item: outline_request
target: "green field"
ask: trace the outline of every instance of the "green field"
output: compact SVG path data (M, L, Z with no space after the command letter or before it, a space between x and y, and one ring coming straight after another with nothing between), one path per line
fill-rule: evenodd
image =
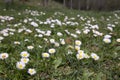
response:
M56 7L50 6L52 7L33 6L20 3L15 3L6 10L4 4L0 2L0 80L120 80L120 11L105 12L93 11L83 11L71 10L64 8L60 6Z

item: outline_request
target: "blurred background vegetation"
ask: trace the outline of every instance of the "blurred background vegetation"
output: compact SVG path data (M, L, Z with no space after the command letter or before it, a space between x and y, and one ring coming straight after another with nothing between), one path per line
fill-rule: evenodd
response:
M119 10L120 8L120 0L0 0L0 2L1 4L6 6L6 8L10 7L11 4L13 7L17 7L13 4L27 4L33 6L38 6L42 7L40 6L49 7L58 7L62 8L60 7L65 8L65 7L67 8L81 10L100 10L98 11L105 10L105 11L112 10Z

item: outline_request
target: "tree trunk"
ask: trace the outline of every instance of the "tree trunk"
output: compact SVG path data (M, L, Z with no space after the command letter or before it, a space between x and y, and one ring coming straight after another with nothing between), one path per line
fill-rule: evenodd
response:
M87 0L86 3L86 9L89 10L90 10L91 6L90 8L90 0Z
M67 1L63 0L63 5L66 6L66 2Z
M13 5L13 0L3 0L5 1L5 5L6 9L9 9L11 5L12 3Z
M43 7L44 5L46 7L48 5L48 1L50 0L42 0Z
M80 11L80 0L77 1L79 1L78 4L78 8Z
M73 8L72 4L74 4L72 2L74 1L70 0L70 8L72 9Z

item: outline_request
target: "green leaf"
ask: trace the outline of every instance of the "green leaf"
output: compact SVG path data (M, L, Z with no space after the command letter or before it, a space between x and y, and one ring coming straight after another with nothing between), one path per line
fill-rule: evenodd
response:
M101 72L97 74L96 79L97 80L102 80L100 79L104 80L102 79L103 77L103 73Z
M57 69L58 67L58 65L59 67L62 62L62 58L58 57L60 58L56 58L58 59L54 60L53 65L54 63L54 68Z
M93 75L95 73L93 72L89 72L88 70L84 70L83 75L83 80L89 80L89 77Z
M117 48L116 46L116 51L120 51L120 46L118 46Z

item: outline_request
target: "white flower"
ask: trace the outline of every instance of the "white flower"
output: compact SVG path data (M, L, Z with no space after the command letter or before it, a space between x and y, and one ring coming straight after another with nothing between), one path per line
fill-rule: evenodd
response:
M36 74L36 70L31 68L29 68L28 71L29 74L32 75Z
M110 29L108 30L113 31L113 28L111 27L107 27L107 29Z
M68 45L67 48L69 49L73 49L75 48L71 45Z
M18 29L18 33L20 33L25 30L23 29Z
M47 33L43 35L47 36L50 36L52 34L50 33Z
M43 35L41 34L39 34L38 37L43 37Z
M78 17L80 17L79 13L77 16Z
M78 53L84 53L84 51L82 50L78 50Z
M105 38L102 40L106 43L111 43L111 39Z
M57 32L57 36L61 36L60 37L64 35L60 32Z
M30 29L26 29L27 34L28 33L32 33L32 32Z
M50 54L48 53L42 53L42 57L45 58L46 58L50 57Z
M68 54L72 54L74 53L70 50L68 50Z
M71 33L67 30L64 31L68 34L69 34Z
M80 50L80 46L75 46L75 50L78 50L76 51Z
M76 56L78 60L83 59L85 56L84 51L80 50Z
M75 41L75 45L80 46L82 44L81 41L77 40Z
M28 39L23 40L26 42L27 42L30 40Z
M91 31L89 29L85 29L83 32L85 34L87 34Z
M51 28L54 28L56 26L54 25L50 25Z
M7 33L3 33L3 36L9 36L9 34Z
M38 24L35 22L31 22L31 25L35 27L38 27Z
M26 48L31 50L35 47L31 46L27 46L28 47Z
M48 29L46 33L51 34L51 31L49 30Z
M26 51L24 51L20 53L21 57L22 57L26 58L30 56L30 54Z
M4 39L4 37L0 36L0 41Z
M50 43L53 43L51 44L55 43L55 39L50 39Z
M26 64L29 62L29 58L21 58L21 60L20 61Z
M11 35L14 35L14 33L12 32L8 33Z
M20 69L24 69L26 65L24 64L26 63L21 62L17 62L16 65L17 68Z
M92 25L91 28L94 29L99 29L99 26L97 25Z
M89 58L91 57L87 54L85 54L84 56L85 58Z
M120 42L120 38L119 38L115 41Z
M76 34L81 34L81 31L80 30L76 30Z
M54 43L55 47L59 47L60 44L57 42Z
M23 22L26 23L29 21L26 19L25 18Z
M44 41L48 42L48 39L46 38L44 38Z
M112 37L110 36L112 35L105 35L104 38L108 38L107 39Z
M93 53L91 53L91 57L95 60L98 60L99 58L99 56L97 54Z
M0 55L0 59L3 59L1 60L8 58L9 54L8 56L8 53L1 53Z
M18 41L14 41L14 45L15 44L19 45L21 43Z
M51 54L53 54L57 51L53 48L52 48L47 51Z
M40 45L37 47L42 48L42 46Z
M64 39L60 39L60 42L63 46L65 44L65 40Z
M70 35L75 38L79 37L75 34L71 33Z

